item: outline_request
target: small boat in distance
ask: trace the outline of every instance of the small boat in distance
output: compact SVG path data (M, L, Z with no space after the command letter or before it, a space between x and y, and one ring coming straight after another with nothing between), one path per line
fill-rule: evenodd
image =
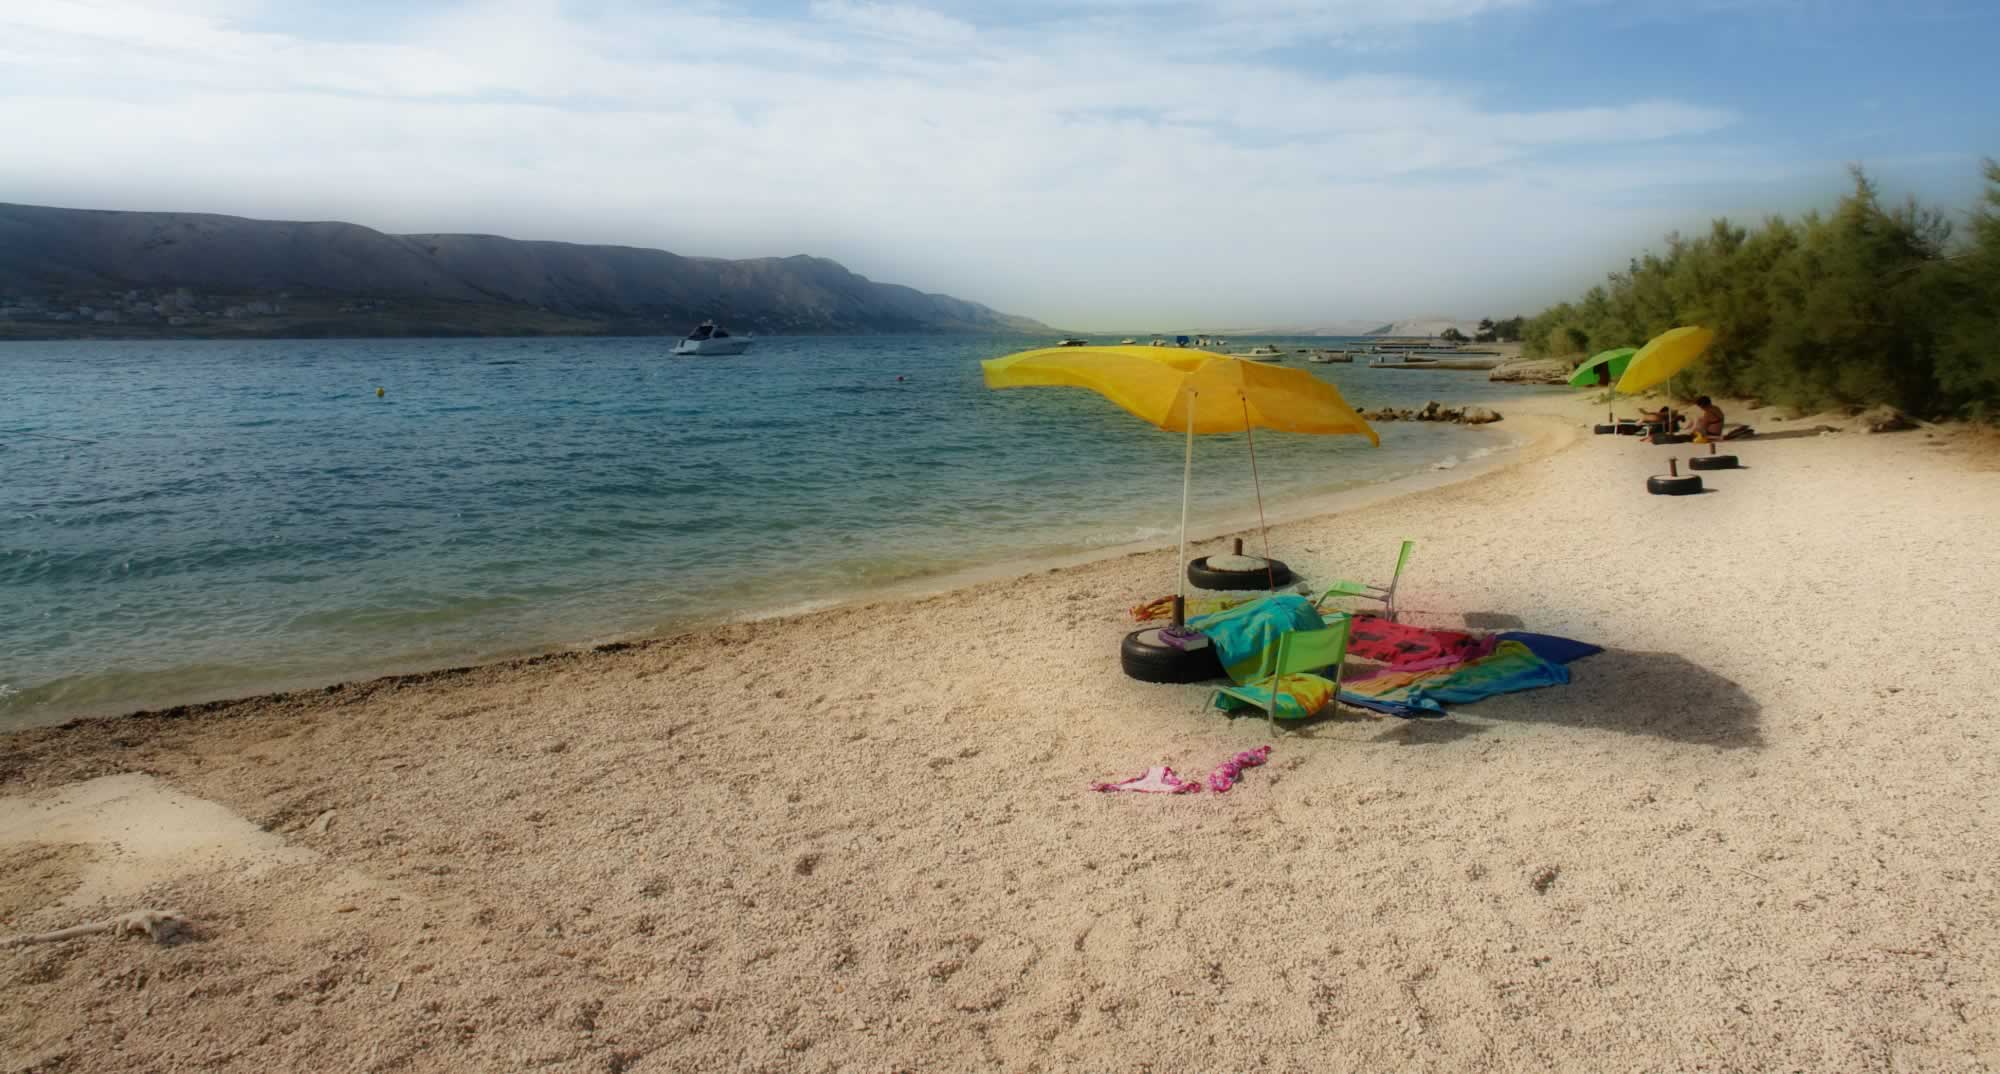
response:
M744 353L753 341L748 337L734 337L719 327L711 320L705 320L692 332L678 343L670 353L674 355L736 355Z
M1353 357L1350 353L1315 349L1310 352L1307 362L1317 364L1352 363Z
M1130 337L1120 340L1120 345L1135 345L1136 341Z
M1074 347L1087 346L1090 342L1085 339L1074 337L1065 337L1055 345L1059 347Z
M1284 352L1275 346L1267 345L1253 346L1249 351L1230 355L1230 356L1253 361L1266 362L1281 362L1285 360Z

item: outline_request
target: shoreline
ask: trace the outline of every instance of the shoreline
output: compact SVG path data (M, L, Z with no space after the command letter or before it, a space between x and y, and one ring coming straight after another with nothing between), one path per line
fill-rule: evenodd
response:
M1166 550L1176 541L1149 540L1007 558L800 602L768 604L731 613L692 618L660 630L584 633L581 637L519 646L471 656L462 661L392 663L345 674L268 678L219 696L145 702L111 711L69 711L41 716L0 714L0 737L34 728L61 727L82 721L196 712L323 693L380 682L406 683L491 667L538 664L562 654L637 647L734 624L797 619L820 612L866 604L926 599L973 587ZM1569 446L1575 439L1561 435L1574 424L1552 412L1524 410L1495 424L1463 427L1460 431L1487 441L1509 436L1511 443L1481 445L1485 455L1444 468L1437 466L1391 479L1298 496L1284 509L1266 511L1268 525L1278 527L1472 481ZM1256 511L1247 508L1192 519L1189 547L1256 531ZM1523 395L1521 402L1562 400L1566 397Z
M1164 1067L1373 1070L1976 1069L2000 1047L2000 838L1993 825L2000 747L1981 708L1991 669L1975 655L2000 628L2000 457L1989 438L1943 428L1875 436L1759 420L1767 436L1731 445L1747 468L1713 474L1707 496L1647 496L1643 479L1690 449L1587 434L1591 403L1531 452L1474 479L1276 526L1272 549L1312 581L1381 577L1402 538L1417 542L1398 605L1416 625L1544 632L1604 645L1561 686L1488 698L1436 720L1396 721L1343 712L1282 730L1215 711L1210 687L1137 684L1117 671L1131 603L1158 594L1178 567L1173 549L649 641L13 733L0 753L0 934L44 932L149 907L179 909L200 928L192 943L98 939L0 950L0 1052L79 1074L182 1065L238 1074L277 1069L572 1070L1120 1069L1137 1053ZM1159 798L1090 793L1090 784L1166 764L1193 775L1260 744L1275 749L1229 793ZM1847 657L1903 637L1923 640L1893 661Z

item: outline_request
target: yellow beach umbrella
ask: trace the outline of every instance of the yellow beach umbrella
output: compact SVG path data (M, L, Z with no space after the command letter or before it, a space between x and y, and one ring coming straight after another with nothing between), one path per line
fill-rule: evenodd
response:
M1193 436L1197 434L1244 432L1251 435L1250 451L1262 530L1261 483L1256 471L1253 428L1305 433L1363 435L1379 447L1379 437L1348 404L1333 385L1309 373L1196 350L1144 346L1048 347L981 362L986 386L993 389L1038 386L1078 387L1095 391L1137 417L1166 431L1186 431L1180 562L1185 563ZM1179 592L1184 595L1185 575L1182 571Z
M1332 385L1307 372L1188 349L1143 346L1049 347L982 362L986 387L1067 386L1091 389L1141 419L1165 430L1201 434L1239 432L1254 428L1317 434L1360 434L1379 446L1379 438Z
M1672 329L1653 338L1633 356L1616 386L1617 392L1633 394L1666 382L1674 375L1700 358L1715 337L1713 331L1697 326L1685 326Z

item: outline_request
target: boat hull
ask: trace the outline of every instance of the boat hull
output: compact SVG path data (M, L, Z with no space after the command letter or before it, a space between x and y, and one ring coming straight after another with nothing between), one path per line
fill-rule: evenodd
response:
M691 355L710 356L739 355L745 353L752 342L749 338L732 336L718 339L692 340L683 339L670 351L674 355Z

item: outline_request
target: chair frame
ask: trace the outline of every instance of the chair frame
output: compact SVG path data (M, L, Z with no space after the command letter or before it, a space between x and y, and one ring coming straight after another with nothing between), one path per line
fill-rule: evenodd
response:
M1272 733L1280 732L1275 713L1280 683L1285 675L1332 669L1331 679L1334 695L1328 699L1328 706L1336 705L1353 616L1345 612L1334 615L1332 624L1318 629L1289 631L1280 636L1268 675L1260 674L1257 680L1266 686L1266 698L1263 704ZM1324 648L1304 654L1296 665L1293 654L1301 641L1308 643L1325 642L1336 654L1331 663L1326 663ZM1217 689L1216 696L1226 695L1257 705L1256 699L1237 692L1231 686Z
M1397 621L1396 596L1401 576L1413 552L1415 541L1407 539L1402 542L1391 582L1386 587L1367 583L1337 582L1325 591L1315 604L1316 609L1336 596L1355 597L1378 601L1384 604L1384 617L1392 622Z

